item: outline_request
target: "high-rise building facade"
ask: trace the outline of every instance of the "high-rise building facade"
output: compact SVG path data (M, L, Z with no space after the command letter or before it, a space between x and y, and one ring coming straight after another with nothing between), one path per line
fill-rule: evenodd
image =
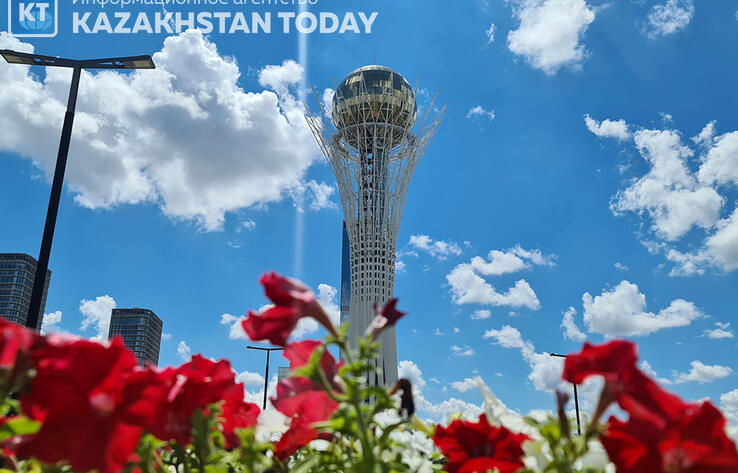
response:
M108 339L111 339L118 335L122 337L125 345L134 352L140 365L144 366L148 362L158 366L159 355L163 324L160 318L151 310L139 308L121 309L116 308L112 310Z
M316 95L319 114L308 113L307 121L336 177L341 199L350 251L349 336L351 344L363 334L374 317L374 303L381 305L393 298L397 235L411 178L442 119L443 108L434 116L434 100L426 105L423 120L417 121L416 95L409 83L398 73L386 67L370 64L352 72L337 86L330 111ZM376 373L369 381L376 385L392 385L397 379L397 349L394 327L382 333L382 346Z
M27 319L37 264L37 260L29 255L20 253L0 253L0 318L25 326ZM51 271L47 271L46 278L36 329L41 329L51 275Z
M340 323L343 324L350 321L351 282L351 258L350 241L349 239L345 221L344 220L342 227L342 246L341 269L340 312Z

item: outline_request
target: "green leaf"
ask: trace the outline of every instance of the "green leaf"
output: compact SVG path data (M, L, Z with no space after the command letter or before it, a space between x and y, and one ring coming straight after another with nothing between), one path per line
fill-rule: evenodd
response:
M0 427L0 441L4 440L17 435L29 435L37 433L39 431L41 424L24 416L14 418L10 419Z

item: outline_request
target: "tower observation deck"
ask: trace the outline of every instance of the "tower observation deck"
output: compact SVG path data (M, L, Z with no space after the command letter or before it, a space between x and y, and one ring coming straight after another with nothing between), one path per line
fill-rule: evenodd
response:
M329 110L315 94L319 114L314 114L307 108L306 119L336 177L350 246L350 279L349 338L351 342L362 336L374 317L374 303L382 305L394 297L394 285L397 235L411 178L441 122L445 108L434 112L435 98L425 107L422 119L417 121L418 110L415 92L408 82L398 73L387 67L370 65L352 71L337 87ZM392 386L397 380L397 345L394 327L383 332L381 353L375 373L370 374L370 384Z

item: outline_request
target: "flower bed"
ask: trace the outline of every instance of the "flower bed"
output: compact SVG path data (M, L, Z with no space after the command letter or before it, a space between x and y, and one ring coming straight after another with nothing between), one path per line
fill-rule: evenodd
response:
M304 284L270 273L260 279L273 306L262 313L249 313L242 326L253 341L266 340L285 347L284 355L290 362L291 376L279 382L272 405L290 421L281 435L266 427L258 406L244 401L244 387L235 380L229 361L212 361L198 355L177 368L138 367L135 356L117 339L105 344L57 335L43 336L0 320L0 448L0 473L9 471L28 472L172 473L363 472L430 472L441 469L449 473L500 472L595 472L615 469L619 473L738 473L738 451L726 434L723 415L710 402L686 402L661 388L637 368L636 346L620 339L599 346L585 344L581 352L567 356L562 379L578 384L595 375L606 380L595 410L581 435L574 435L564 410L568 397L559 393L557 415L541 420L509 421L513 416L483 385L485 412L475 421L456 419L446 426L427 425L415 416L411 383L404 379L387 389L366 384L379 349L378 336L406 314L396 309L396 299L376 311L376 317L354 350L349 349L345 327L336 328L313 294ZM310 340L288 343L289 336L303 316L314 318L329 332L324 341ZM629 417L602 419L615 403ZM336 346L344 356L339 363L327 348ZM590 460L604 449L610 462Z

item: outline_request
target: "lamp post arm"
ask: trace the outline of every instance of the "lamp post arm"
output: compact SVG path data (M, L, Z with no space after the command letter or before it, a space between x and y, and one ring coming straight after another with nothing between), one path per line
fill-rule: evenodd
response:
M81 72L81 66L74 66L73 75L58 153L49 202L41 247L35 273L32 295L26 321L26 327L37 329L38 321L47 273L50 254L59 206L68 154L71 138Z

